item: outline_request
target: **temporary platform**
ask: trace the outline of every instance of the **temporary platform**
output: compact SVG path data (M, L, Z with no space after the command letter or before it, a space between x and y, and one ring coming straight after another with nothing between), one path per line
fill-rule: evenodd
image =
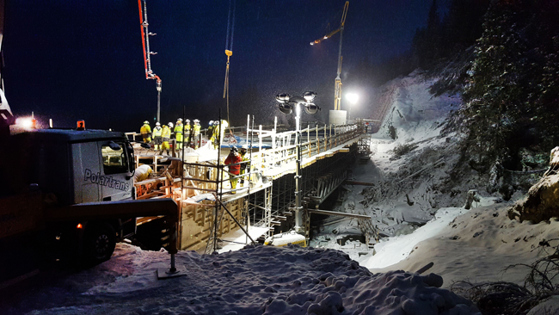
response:
M271 131L260 126L252 129L247 122L247 127L229 134L229 139L242 139L248 149L246 154L248 159L240 164L247 164L246 173L236 177L246 183L231 190L230 179L234 178L223 163L226 156L221 150L215 150L208 142L195 151L190 148L165 156L151 149L143 148L139 143L135 143L136 167L145 164L150 165L156 175L146 180L135 183L137 199L160 198L173 198L179 206L178 248L202 251L209 253L219 250L225 244L225 236L229 235L229 241L238 243L239 235L231 237L240 230L246 237L239 237L249 243L271 236L276 232L286 231L292 227L293 215L291 211L294 198L293 177L288 175L296 172L297 148L301 153L301 162L303 185L302 189L305 202L318 205L347 178L347 169L357 155L357 144L365 135L364 124L336 126L309 126L298 133L294 131L279 132L276 124ZM153 223L165 219L160 218L140 218L138 224L141 229L143 223L151 222L157 232L160 225ZM163 229L162 233L163 245L168 237ZM132 141L137 134L127 133Z

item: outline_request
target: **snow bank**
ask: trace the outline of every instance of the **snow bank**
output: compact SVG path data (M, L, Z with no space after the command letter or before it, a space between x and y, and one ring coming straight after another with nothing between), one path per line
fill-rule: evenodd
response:
M194 252L178 252L177 264L185 266L188 272L186 276L164 280L156 280L156 270L168 264L169 255L163 252L153 252L141 251L131 245L119 244L113 259L91 270L69 276L38 291L29 292L17 307L2 308L8 314L28 313L33 314L373 314L438 314L442 313L475 314L477 309L470 302L441 287L442 278L433 274L423 275L394 271L383 274L373 274L340 251L297 247L248 246L239 251L210 255L200 255ZM104 283L99 283L81 293L76 288L106 274L107 269L120 269L119 275Z
M438 211L435 218L423 226L417 229L411 234L384 239L379 243L374 246L376 253L375 255L361 262L361 265L373 269L378 269L387 267L397 263L408 257L418 243L430 238L436 236L456 217L468 211L461 208L443 208Z

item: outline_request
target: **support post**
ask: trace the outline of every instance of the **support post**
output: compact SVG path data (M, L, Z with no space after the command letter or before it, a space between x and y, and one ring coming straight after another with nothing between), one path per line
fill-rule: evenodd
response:
M157 275L158 279L164 279L178 277L186 275L186 267L184 266L176 267L175 255L178 250L174 250L170 251L171 256L170 267L168 270L163 269L157 269ZM178 237L178 230L177 228L178 222L173 222L170 233L171 237L175 239L175 241L171 243L176 247L176 241Z
M157 92L157 122L161 122L160 119L160 100L161 88L161 84L159 80L157 83L157 88L156 86Z
M311 125L307 125L307 148L309 151L309 157L313 156L312 155L312 151L311 134Z
M304 232L302 224L303 224L302 215L303 217L301 202L302 187L301 186L301 161L302 157L301 150L301 141L300 118L300 111L301 111L299 102L297 101L295 111L296 109L296 164L295 187L295 231L300 234Z

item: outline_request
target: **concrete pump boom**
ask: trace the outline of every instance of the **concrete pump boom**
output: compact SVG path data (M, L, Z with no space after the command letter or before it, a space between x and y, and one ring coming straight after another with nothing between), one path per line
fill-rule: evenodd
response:
M149 40L149 36L155 36L157 33L150 33L148 29L149 24L147 20L147 8L145 0L138 0L139 15L141 28L142 42L143 51L144 59L144 63L145 73L146 79L156 79L156 89L158 93L157 108L157 121L160 122L160 93L162 89L162 82L159 76L154 73L151 68L151 55L155 55L158 53L150 51ZM142 1L143 3L143 9L142 6Z

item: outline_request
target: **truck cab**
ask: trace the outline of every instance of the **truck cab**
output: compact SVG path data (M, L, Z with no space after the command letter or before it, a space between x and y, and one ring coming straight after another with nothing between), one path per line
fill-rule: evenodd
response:
M116 242L136 233L136 222L135 209L128 207L128 212L118 216L108 215L104 212L109 203L132 201L135 195L133 182L134 166L134 156L133 149L124 133L101 130L84 130L42 129L15 134L1 140L2 153L0 157L0 211L2 233L0 233L0 250L3 244L16 244L22 239L28 240L20 246L9 246L24 251L26 247L38 247L34 243L46 241L45 247L53 260L69 260L78 256L94 263L98 263L109 259L113 252ZM40 192L41 198L31 198ZM91 205L88 209L76 206ZM90 213L85 215L87 209ZM82 210L84 215L80 216Z
M28 189L30 185L34 185L44 193L52 195L58 205L68 205L88 202L113 201L133 199L133 180L134 162L133 149L123 133L101 130L73 130L45 129L17 134L12 136L7 150L8 160L4 174L9 174L12 182L10 186L11 194L19 193Z

